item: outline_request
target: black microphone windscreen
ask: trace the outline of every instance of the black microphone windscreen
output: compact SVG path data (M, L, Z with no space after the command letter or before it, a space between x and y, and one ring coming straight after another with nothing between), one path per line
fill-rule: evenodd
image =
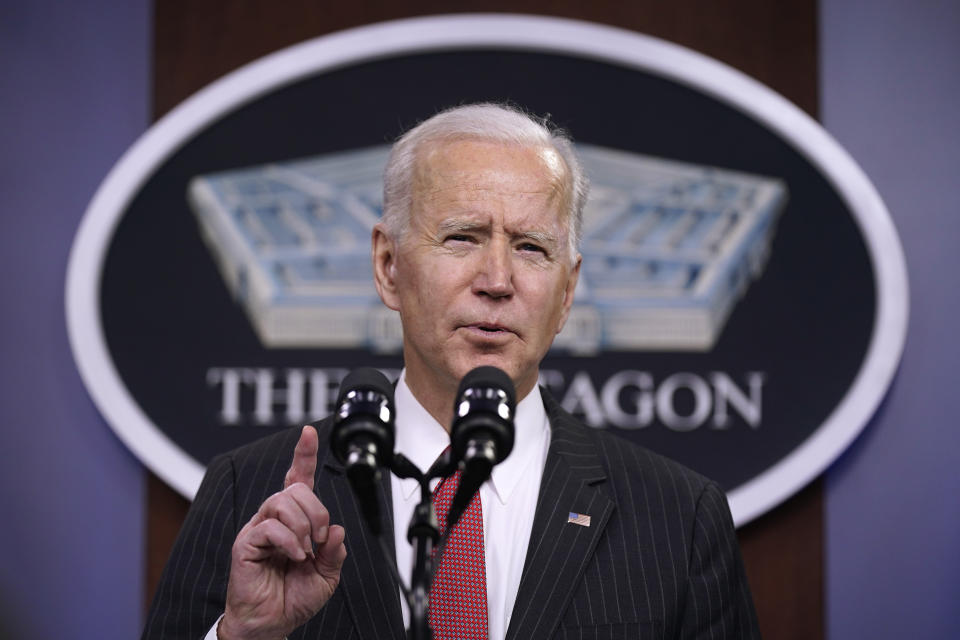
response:
M393 404L394 388L385 375L375 368L363 367L354 370L345 377L341 384L337 400L337 407L342 404L347 393L356 390L368 390L378 392L387 398Z
M491 366L482 366L474 369L467 373L461 381L456 397L460 399L466 389L474 387L493 387L501 389L507 394L508 400L511 407L515 406L515 388L513 383L509 376L499 368Z

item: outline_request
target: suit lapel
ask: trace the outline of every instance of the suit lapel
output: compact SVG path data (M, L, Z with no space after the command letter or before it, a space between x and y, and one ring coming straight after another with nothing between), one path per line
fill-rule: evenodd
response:
M398 587L386 563L395 561L395 548L393 537L391 486L389 473L384 473L378 495L383 522L384 537L390 558L385 558L378 541L369 531L342 467L332 455L328 455L325 466L330 475L330 511L335 519L340 518L345 529L348 554L343 566L339 588L343 590L359 637L365 640L379 640L385 638L404 639L404 632Z
M544 402L551 425L551 439L523 573L506 638L512 640L549 637L561 618L615 507L605 488L606 475L595 445L584 428L558 406L549 393L543 392ZM590 527L567 522L571 512L590 516Z

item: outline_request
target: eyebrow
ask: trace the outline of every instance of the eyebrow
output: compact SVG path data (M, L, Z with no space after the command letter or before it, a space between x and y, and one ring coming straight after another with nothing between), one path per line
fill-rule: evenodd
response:
M486 228L488 225L482 223L453 218L442 221L438 226L438 231L442 233L457 232L480 231Z
M438 230L441 234L461 232L478 232L488 230L489 224L460 219L449 219L441 222L438 226ZM541 244L557 246L558 240L555 235L541 231L532 230L510 235L512 239L526 239Z
M528 231L516 235L513 237L527 239L539 244L550 245L556 245L558 241L554 235L548 233L536 231Z

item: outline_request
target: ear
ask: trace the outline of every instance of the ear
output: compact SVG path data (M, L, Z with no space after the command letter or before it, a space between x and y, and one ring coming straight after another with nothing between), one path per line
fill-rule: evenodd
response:
M580 269L582 261L582 256L577 254L574 265L569 274L563 294L562 311L559 323L557 329L557 335L561 332L567 320L573 302L575 289L578 282Z
M397 293L396 278L397 247L394 239L390 236L382 223L378 223L374 227L372 233L372 256L375 286L382 301L388 308L399 311L399 297Z

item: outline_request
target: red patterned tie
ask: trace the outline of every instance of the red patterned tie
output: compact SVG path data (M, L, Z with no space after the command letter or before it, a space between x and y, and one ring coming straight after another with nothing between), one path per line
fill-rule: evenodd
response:
M435 569L430 595L429 620L434 640L488 640L487 598L483 532L483 521L480 497L478 492L461 516L447 542L440 566ZM461 478L459 470L436 488L434 498L434 504L441 532L445 531L447 513Z

